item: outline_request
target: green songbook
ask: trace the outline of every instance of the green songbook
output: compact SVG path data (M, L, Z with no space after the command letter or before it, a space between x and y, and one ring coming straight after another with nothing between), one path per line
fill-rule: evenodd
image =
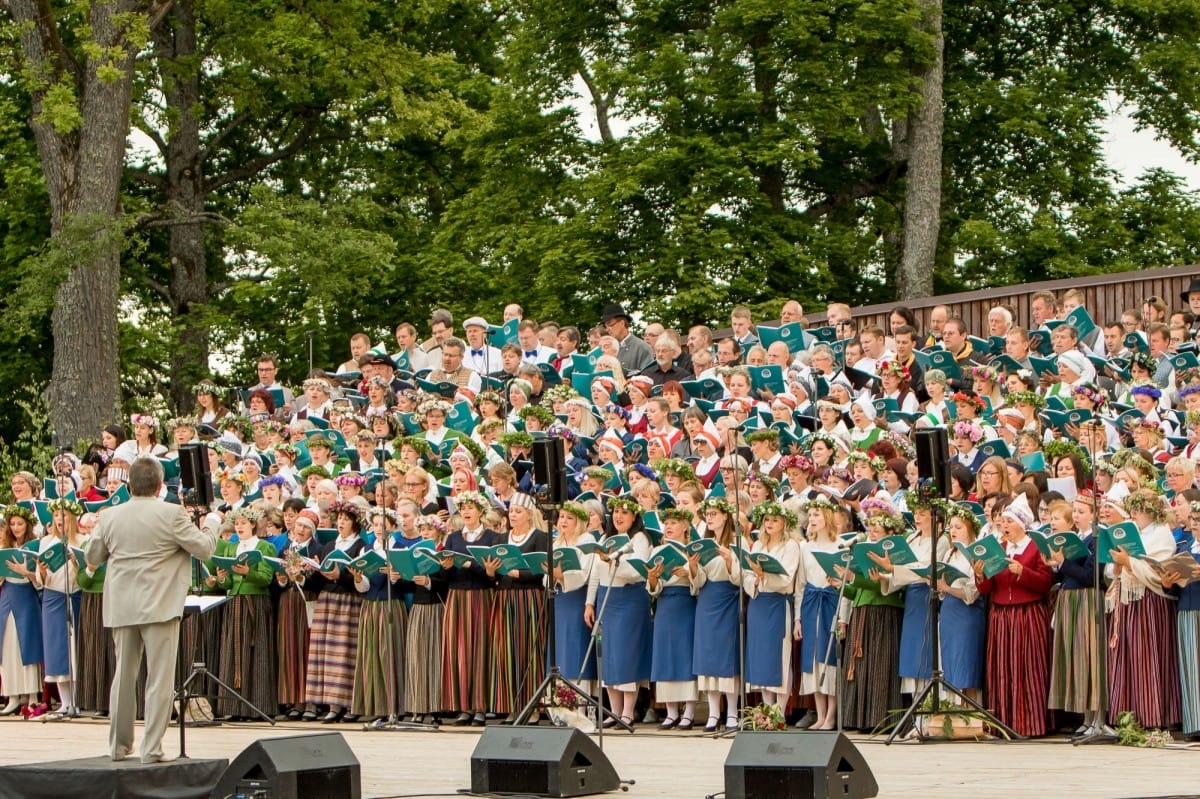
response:
M709 538L702 538L691 542L686 545L685 550L689 556L699 555L699 565L704 566L720 555L719 551L719 547L715 539Z
M28 571L35 571L37 567L37 554L27 549L17 548L13 549L0 549L0 577L19 579L26 579L23 575L18 574L11 569L10 564L14 562L21 562Z
M741 558L741 565L748 570L752 570L751 563L757 563L765 574L769 574L786 575L787 573L783 565L775 558L769 554L764 552L753 552L743 551Z
M989 578L994 577L1008 567L1008 559L1003 544L994 536L985 536L968 545L955 542L955 546L971 561L984 563L984 575Z
M1130 520L1110 527L1100 526L1097 544L1097 555L1101 563L1112 563L1110 552L1121 546L1130 557L1142 557L1146 554L1145 547L1136 524Z
M1030 531L1029 534L1044 557L1050 557L1053 553L1061 550L1065 559L1070 560L1085 557L1089 554L1088 546L1079 535L1070 531L1054 533L1048 532Z
M387 565L387 561L384 556L372 549L365 551L358 556L352 559L348 565L349 568L362 572L364 576L370 577L377 573L382 568Z
M417 576L428 576L442 571L440 561L430 557L421 557L421 552L428 552L436 555L435 546L431 541L423 541L409 548L388 550L387 555L388 562L392 569L398 573L402 580L411 581Z
M445 550L437 551L427 548L422 548L416 553L418 557L427 558L439 563L440 569L440 561L444 560L448 558L454 560L450 568L465 568L473 565L477 565L475 559L470 555L450 550Z
M964 573L945 562L938 562L938 577L943 580L949 585L953 585L957 581L971 576ZM922 578L927 582L929 577L930 566L911 566L912 571Z
M857 572L864 575L868 574L870 570L879 568L875 561L869 557L870 553L889 557L894 565L906 565L915 563L917 559L905 537L900 535L890 535L876 542L862 541L854 547L853 552Z
M589 554L593 554L600 551L610 554L626 545L630 540L628 535L618 534L597 542L586 542L580 543L578 547L579 551Z
M649 570L661 564L663 568L660 579L666 581L670 576L672 571L676 568L687 566L687 561L683 551L680 547L668 544L659 547L645 560L633 557L628 558L626 562L633 566L645 579L648 575Z
M466 547L480 567L484 567L484 561L490 559L496 559L501 562L497 573L506 573L513 570L532 571L520 548L513 544L500 544L489 547L473 546Z
M852 550L848 549L840 549L832 552L809 550L827 576L833 580L840 580L844 578L837 571L838 567L845 569L852 573L858 573Z
M564 571L577 571L582 570L582 564L579 556L580 550L572 547L555 547L553 554L553 562L555 567L560 568Z
M344 568L351 562L351 557L341 550L335 549L323 559L320 565L320 571L325 572L333 571L334 568Z

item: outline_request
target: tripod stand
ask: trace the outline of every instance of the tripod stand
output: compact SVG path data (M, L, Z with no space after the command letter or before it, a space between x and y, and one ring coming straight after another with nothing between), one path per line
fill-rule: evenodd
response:
M942 710L941 695L943 691L958 698L980 716L987 725L1001 732L1010 740L1023 738L975 700L946 680L941 665L940 642L940 612L941 600L938 593L937 584L938 569L937 544L941 534L941 509L935 504L931 509L932 521L929 580L930 662L932 667L930 680L914 698L912 703L884 742L889 745L912 724L915 716L952 712ZM928 709L922 707L927 697L931 700Z
M596 711L598 733L602 746L603 734L603 718L606 714L624 728L632 732L632 728L603 706L602 702L562 675L557 661L556 650L555 599L556 591L553 579L548 579L545 593L545 615L547 627L547 658L549 662L546 676L533 692L530 700L517 716L513 725L525 724L548 694L552 695L560 685L572 690L583 703ZM561 503L551 503L544 507L551 529L556 527ZM546 566L549 577L553 575L553 535L548 537ZM598 642L598 631L604 607L608 598L607 593L594 625L592 643ZM599 648L597 644L597 660L599 660ZM583 658L586 665L588 655Z

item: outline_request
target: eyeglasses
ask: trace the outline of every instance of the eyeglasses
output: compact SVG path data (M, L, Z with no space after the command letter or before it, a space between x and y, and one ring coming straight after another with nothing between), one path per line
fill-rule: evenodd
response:
M407 482L407 481L403 484L405 488L421 488L425 487L425 483L421 482Z

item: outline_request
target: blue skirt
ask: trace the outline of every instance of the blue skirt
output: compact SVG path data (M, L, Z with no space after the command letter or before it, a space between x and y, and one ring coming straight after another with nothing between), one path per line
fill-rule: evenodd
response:
M651 681L685 682L695 679L696 673L693 665L694 633L696 614L696 600L686 586L665 587L658 599L654 616Z
M71 674L70 663L70 646L67 629L66 606L66 594L48 589L43 591L42 604L42 620L44 648L44 671L45 675L66 676ZM71 626L74 631L78 629L82 591L76 591L70 595L72 613Z
M592 633L583 620L587 591L586 586L577 590L557 594L555 598L555 648L554 655L561 673L567 680L594 680L596 676L595 652L588 653ZM587 654L586 664L583 660Z
M904 603L904 612L901 631L899 663L899 672L900 677L927 680L932 677L932 664L930 658L930 630L931 620L929 610L930 591L927 582L910 584L905 590Z
M962 690L984 687L987 622L985 603L980 599L969 605L956 597L947 596L942 604L940 618L940 650L944 677L951 685Z
M696 603L692 664L698 676L713 677L735 677L739 672L738 641L739 587L728 581L713 582L709 580L699 591Z
M765 592L751 599L748 607L746 637L747 641L746 664L746 680L751 685L771 687L780 687L784 686L783 653L784 639L789 635L791 594Z
M602 622L602 676L605 685L619 685L649 680L651 667L651 648L652 642L649 597L643 584L637 584L610 588L599 586L596 604L597 614L604 607Z
M800 670L805 673L815 673L818 662L832 665L837 663L837 645L830 646L830 635L834 624L840 593L830 585L819 589L810 585L805 588L800 610L802 637L800 644Z
M41 618L41 601L37 590L32 584L6 581L0 589L0 652L3 648L3 641L9 615L13 616L21 653L22 665L33 665L43 662L43 644Z

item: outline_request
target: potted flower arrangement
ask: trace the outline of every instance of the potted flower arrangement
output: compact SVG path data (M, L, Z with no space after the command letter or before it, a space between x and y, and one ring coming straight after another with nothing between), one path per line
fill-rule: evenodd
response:
M760 704L743 708L741 715L742 729L752 731L776 731L788 729L782 710L776 704L760 703Z
M593 732L595 728L594 722L583 713L578 710L580 699L577 693L569 686L559 683L546 696L546 710L555 726L566 727L573 727L586 734Z

